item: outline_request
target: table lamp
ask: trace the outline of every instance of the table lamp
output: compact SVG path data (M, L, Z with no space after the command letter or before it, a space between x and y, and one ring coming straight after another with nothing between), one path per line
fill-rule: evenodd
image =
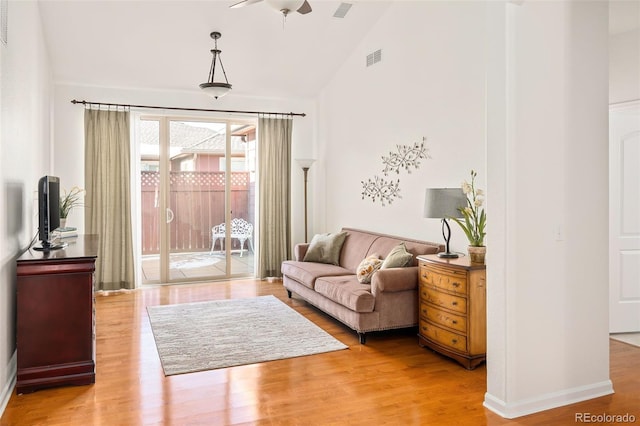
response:
M459 209L467 207L467 199L461 188L428 188L425 195L424 218L440 218L442 221L442 233L445 240L445 252L437 253L440 258L457 258L458 254L450 252L449 247L451 232L448 222L448 218L462 218L463 216Z

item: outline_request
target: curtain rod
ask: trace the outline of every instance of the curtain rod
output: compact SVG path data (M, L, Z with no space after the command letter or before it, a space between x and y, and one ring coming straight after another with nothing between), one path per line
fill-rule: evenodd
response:
M174 110L187 111L210 112L216 112L240 114L254 114L296 116L306 117L306 113L296 113L292 112L286 113L274 112L252 111L231 110L209 109L174 107L153 106L145 105L123 104L109 103L85 101L86 100L79 101L74 99L70 101L73 104L107 106L150 109L155 109Z

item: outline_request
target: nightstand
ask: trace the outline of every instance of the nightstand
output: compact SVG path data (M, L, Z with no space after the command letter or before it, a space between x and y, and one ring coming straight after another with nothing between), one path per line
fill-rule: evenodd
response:
M486 360L486 269L484 264L471 264L467 257L452 259L443 259L435 255L418 256L419 266L419 344L454 359L468 369L472 369Z

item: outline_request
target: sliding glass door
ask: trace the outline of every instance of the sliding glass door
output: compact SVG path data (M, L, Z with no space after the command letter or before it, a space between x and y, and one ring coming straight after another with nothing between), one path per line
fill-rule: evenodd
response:
M167 117L143 117L137 127L140 144L141 245L142 249L143 283L189 282L254 275L255 201L255 125L249 122L213 121Z

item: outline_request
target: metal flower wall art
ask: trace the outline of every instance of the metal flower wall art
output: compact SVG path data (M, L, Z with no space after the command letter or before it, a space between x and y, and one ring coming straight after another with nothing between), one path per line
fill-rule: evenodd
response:
M418 169L420 165L419 159L424 159L431 158L428 154L427 149L425 146L426 139L424 136L421 143L415 142L413 146L407 145L396 145L397 152L390 152L388 156L382 156L382 161L385 166L383 172L385 176L394 171L399 175L401 168L408 172L406 173L411 173L411 167Z
M385 202L391 204L395 198L402 198L399 194L400 190L399 185L399 179L395 181L388 181L376 175L373 180L370 178L362 182L363 187L362 198L369 197L374 203L380 199L382 206L385 206Z
M420 166L420 159L430 159L426 145L426 137L422 137L422 142L416 142L412 145L396 145L397 152L390 152L388 156L382 156L382 162L384 166L382 173L386 176L393 172L400 174L401 169L410 174L412 168L418 169ZM400 193L400 180L388 180L376 175L373 179L370 178L365 181L361 181L363 189L361 194L363 200L366 197L370 198L372 202L380 201L383 207L387 204L391 204L395 198L401 198Z

